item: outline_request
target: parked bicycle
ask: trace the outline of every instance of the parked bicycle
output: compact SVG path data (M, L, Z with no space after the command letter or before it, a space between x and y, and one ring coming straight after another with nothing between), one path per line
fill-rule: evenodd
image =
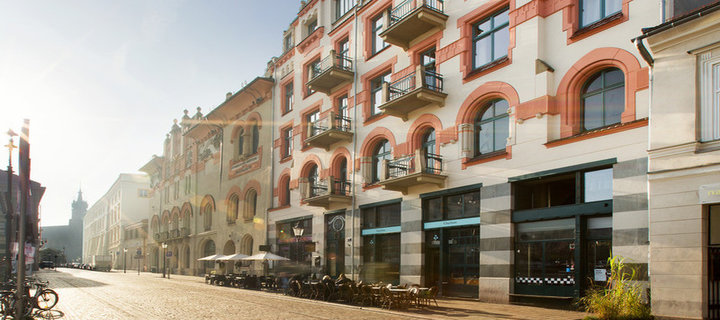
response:
M52 309L57 303L59 299L58 294L53 290L48 288L48 282L36 280L27 280L24 286L25 290L22 295L24 304L23 311L25 317L30 316L36 308L41 311L46 311ZM14 282L10 281L2 284L3 290L0 290L0 319L7 319L9 316L16 320L15 314L19 297L16 293Z

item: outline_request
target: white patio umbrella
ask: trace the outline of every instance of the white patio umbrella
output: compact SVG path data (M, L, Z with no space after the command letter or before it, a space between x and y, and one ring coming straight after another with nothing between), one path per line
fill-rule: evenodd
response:
M213 261L218 260L226 256L219 254L214 254L216 255L212 255L197 259L197 260L202 261Z
M215 259L217 260L226 261L238 261L244 258L248 257L248 255L237 253L238 254L227 255L220 258Z
M244 258L240 259L242 260L249 261L289 261L290 259L271 253L267 252L262 252L264 253L255 254L255 255Z
M267 252L262 252L249 257L243 258L240 260L247 261L264 261L262 262L269 261L289 261L290 259L271 253ZM263 267L263 274L267 274L266 266L264 264Z

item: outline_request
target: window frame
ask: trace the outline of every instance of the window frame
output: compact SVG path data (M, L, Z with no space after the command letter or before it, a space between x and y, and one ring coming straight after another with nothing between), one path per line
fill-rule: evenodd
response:
M434 197L422 198L422 216L423 222L431 222L452 220L469 218L480 217L482 199L479 187L478 189L468 190L441 195ZM447 208L449 203L448 198L462 195L462 213L457 217L449 218L448 215L449 211ZM477 206L477 215L466 214L467 204L466 196L474 193L476 194L478 203ZM431 219L429 216L429 202L440 199L440 210L443 216L439 219Z
M381 103L376 96L379 91L381 95L382 93L383 83L390 81L391 71L387 71L382 73L370 80L370 117L371 117L383 114L382 110L378 108ZM382 98L380 95L380 101Z
M509 56L510 41L510 37L508 36L508 50L506 50L505 55L498 57L494 57L495 51L495 34L504 28L508 28L508 35L510 31L509 20L499 26L494 25L494 18L506 12L509 14L509 7L506 6L497 10L480 20L471 24L471 36L470 40L471 52L471 71L479 70L498 62ZM491 37L491 46L490 51L493 56L490 61L482 65L476 65L476 42L488 37ZM491 29L485 32L478 34L476 34L477 27L490 20L491 25Z
M384 16L390 14L390 7L381 12L377 15L370 19L371 43L371 56L378 53L390 45L382 39L379 35L384 28ZM378 47L378 39L383 45L382 47Z
M493 99L493 100L486 102L477 114L473 125L474 135L473 154L475 157L479 157L504 151L507 147L507 143L501 148L495 147L496 135L496 128L495 126L497 121L506 118L508 119L508 126L509 124L509 114L506 109L502 115L494 115L488 119L482 120L483 115L491 109L496 110L496 104L501 101L505 101L509 105L508 101L504 99ZM492 135L493 150L485 153L480 152L481 141L480 140L480 128L482 124L493 123L493 137ZM509 127L508 130L508 137L505 137L505 142L509 136Z
M382 180L380 176L381 160L392 160L392 146L388 139L383 139L377 143L372 155L371 168L371 179L370 183L376 183ZM386 149L383 151L381 150Z
M260 148L259 142L260 138L259 125L255 122L252 127L252 145L251 154L257 154L259 151L259 146Z
M606 123L606 114L605 93L619 88L623 88L623 113L627 107L627 102L625 98L625 88L626 90L625 74L621 69L613 66L613 67L604 68L593 73L584 81L580 91L580 95L579 99L581 104L580 113L580 128L581 132L585 132L597 130L606 127L622 123L622 112L621 112L617 122ZM602 96L602 125L598 127L590 129L586 128L586 121L585 117L586 113L586 99L598 95ZM605 75L610 72L615 70L619 71L623 76L621 82L607 86L605 84ZM586 92L589 86L596 78L597 76L601 81L601 88L595 90L591 92Z
M343 17L346 14L352 10L357 4L357 0L336 0L334 1L335 7L335 16L334 20L336 21ZM345 9L344 11L342 10Z
M283 103L283 115L292 111L294 106L294 83L295 82L291 81L290 82L284 85L283 88L284 92Z
M586 0L578 0L578 28L581 29L589 27L592 27L592 25L609 17L622 12L623 5L622 0L598 0L600 8L600 16L598 19L588 22L583 21L583 12L585 8ZM619 9L620 10L608 13L604 11L606 11L606 1L619 1Z
M293 129L291 125L289 127L281 129L281 139L282 137L281 146L282 146L281 151L281 160L292 156L293 146Z

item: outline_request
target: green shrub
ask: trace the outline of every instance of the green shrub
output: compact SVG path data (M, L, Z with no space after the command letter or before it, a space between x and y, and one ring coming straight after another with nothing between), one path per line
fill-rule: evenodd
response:
M628 273L628 269L624 264L624 258L616 256L607 259L611 269L611 274L605 287L596 287L588 290L587 295L579 300L586 307L587 311L594 313L600 319L614 320L645 319L653 319L649 304L645 302L642 296L642 287L634 281L636 272L633 268Z

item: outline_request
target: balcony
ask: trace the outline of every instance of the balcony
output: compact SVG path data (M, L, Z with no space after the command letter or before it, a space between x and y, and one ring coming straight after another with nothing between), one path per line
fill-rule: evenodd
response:
M170 230L169 235L169 239L176 239L180 238L180 231L177 229L172 229L174 230Z
M180 229L180 237L186 237L190 235L190 229L187 227L183 227L181 228Z
M442 75L430 70L426 70L423 66L417 66L415 71L397 80L390 83L383 83L382 94L384 101L379 107L384 113L401 118L406 121L409 113L424 107L431 107L435 106L440 107L444 106L445 101L447 94L443 92L443 79Z
M311 206L321 207L328 209L331 204L335 203L343 205L348 205L352 203L352 198L350 195L350 182L336 179L331 176L325 179L322 179L312 185L306 182L304 197L303 201Z
M444 0L406 0L401 3L392 9L389 17L386 22L387 27L380 35L386 42L403 48L405 50L426 38L434 32L444 28L448 17L444 12Z
M308 124L307 130L308 136L305 140L305 145L313 147L323 148L327 151L329 151L331 145L338 142L352 142L352 138L353 136L350 119L334 112L329 112L326 116Z
M415 154L401 158L392 160L384 160L381 179L378 183L386 190L399 191L406 195L410 186L429 184L435 185L439 187L443 187L448 175L442 175L442 157L439 155L426 153L421 150L416 150Z
M169 233L166 231L162 231L164 232L161 232L154 234L154 240L157 242L163 242L169 239Z
M327 94L331 94L335 89L345 84L352 83L354 76L352 69L352 61L350 58L336 54L334 50L331 50L329 55L319 62L312 70L311 79L306 83L309 89Z

